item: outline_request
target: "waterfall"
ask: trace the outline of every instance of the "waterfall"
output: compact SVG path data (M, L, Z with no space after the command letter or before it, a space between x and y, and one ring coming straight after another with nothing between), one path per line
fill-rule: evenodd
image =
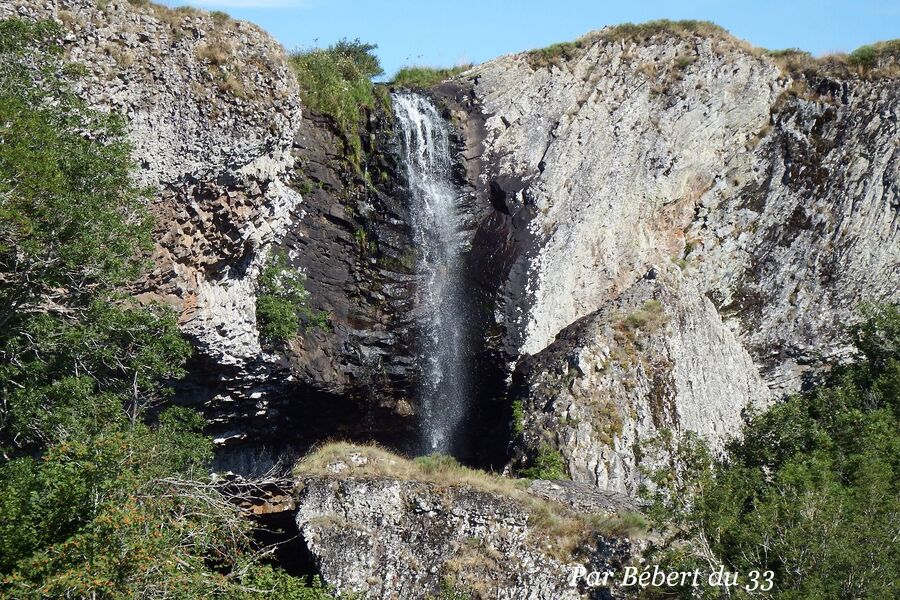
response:
M393 98L394 111L400 133L401 155L405 166L410 199L411 226L418 253L418 269L421 283L418 300L422 321L422 386L420 399L422 434L421 446L424 451L449 453L453 450L454 432L466 414L466 406L470 394L467 361L466 319L461 274L462 237L460 233L459 194L451 179L451 155L448 125L430 101L421 95L410 93L394 93Z

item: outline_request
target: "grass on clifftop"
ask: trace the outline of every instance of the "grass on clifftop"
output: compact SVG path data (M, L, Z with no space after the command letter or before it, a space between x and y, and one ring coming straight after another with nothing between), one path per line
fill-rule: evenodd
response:
M636 24L626 23L591 32L571 42L564 42L529 51L525 56L533 69L561 65L565 62L579 58L592 44L602 41L643 43L662 33L683 38L696 35L727 42L755 56L765 55L774 60L781 69L789 73L825 74L841 77L860 76L870 78L900 78L900 39L888 40L862 46L850 53L835 53L815 58L809 53L798 49L766 50L735 37L722 27L709 21L689 20L674 21L663 19Z
M430 88L471 68L472 64L467 64L448 68L444 68L413 66L401 68L395 75L390 83L395 86L410 88Z
M363 110L374 108L380 101L372 79L383 73L379 60L373 53L377 46L356 40L342 40L328 47L297 51L289 56L289 63L298 79L302 103L308 108L318 113L331 116L344 136L350 161L359 166L362 156L361 132Z
M861 46L849 54L843 53L834 53L819 57L814 57L808 52L794 48L781 50L767 51L767 55L771 58L784 70L791 73L822 73L842 77L857 75L866 78L900 78L900 38Z
M643 516L633 513L614 515L592 515L578 514L561 504L545 500L527 492L530 480L507 478L463 466L450 456L433 455L409 459L373 445L360 445L342 442L333 442L321 446L300 460L294 468L294 475L298 477L313 476L338 478L353 477L379 479L392 479L427 483L442 487L467 487L477 491L503 496L518 502L529 515L528 522L531 528L553 544L553 552L562 560L570 558L577 547L594 535L625 537L637 537L646 529ZM338 473L332 466L339 464L344 465Z
M532 50L527 53L529 64L535 69L552 65L558 66L563 62L577 58L596 41L623 41L642 42L664 32L682 37L695 34L738 42L727 30L711 22L694 20L674 21L663 19L638 24L626 23L589 33L574 41L555 44L544 48Z

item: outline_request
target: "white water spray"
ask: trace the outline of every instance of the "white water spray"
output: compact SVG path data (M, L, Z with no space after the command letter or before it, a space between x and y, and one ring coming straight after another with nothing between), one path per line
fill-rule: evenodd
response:
M430 101L421 95L410 93L395 93L392 99L400 134L401 150L410 192L412 229L419 256L418 268L423 283L418 300L423 311L423 378L421 394L423 445L425 451L448 453L452 450L453 435L466 413L466 405L469 394L469 375L466 360L466 322L461 275L462 237L459 230L460 218L458 207L459 194L451 179L451 152L448 125Z

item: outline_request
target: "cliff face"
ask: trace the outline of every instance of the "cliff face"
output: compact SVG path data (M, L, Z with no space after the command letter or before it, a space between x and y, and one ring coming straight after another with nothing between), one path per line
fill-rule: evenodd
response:
M433 90L455 128L465 247L465 274L476 399L464 427L469 460L495 465L505 461L512 400L523 402L523 432L510 449L514 464L525 462L547 441L561 449L576 479L632 492L650 440L662 429L695 430L717 444L739 428L742 411L798 389L823 368L852 356L843 332L860 302L899 299L893 275L898 266L898 80L782 69L768 56L713 28L608 29L557 50L501 57ZM0 6L0 17L53 18L64 24L67 56L89 70L78 91L90 103L126 116L140 181L154 189L151 206L158 219L152 273L134 294L173 306L196 351L189 378L180 384L178 400L203 408L221 447L221 467L253 472L327 437L377 439L402 449L416 428L419 366L416 253L387 107L367 114L366 161L358 170L346 161L340 132L325 118L300 111L299 91L280 47L256 27L204 12L118 2L12 0ZM293 266L306 272L314 309L329 313L329 330L306 330L281 351L261 347L255 317L256 278L263 260L274 247L286 250Z
M460 189L468 339L474 396L460 435L461 458L476 464L516 468L529 463L547 443L560 451L574 482L514 487L438 480L354 450L297 477L295 523L328 584L377 599L438 594L446 578L487 598L575 598L600 592L566 587L566 568L574 557L591 569L621 568L636 546L618 533L586 532L575 516L626 511L646 469L668 461L663 431L696 431L717 447L740 430L743 414L800 388L834 363L854 357L844 332L862 301L900 300L895 274L900 266L900 80L818 70L792 71L718 30L613 28L548 52L501 57L431 90L455 128L453 183ZM8 0L0 6L0 18L54 19L64 25L66 56L89 72L77 90L91 105L125 115L140 183L152 189L150 207L157 218L152 273L133 291L139 299L172 305L196 352L175 400L202 409L219 447L219 467L253 474L331 438L375 440L406 450L418 436L421 307L415 301L420 280L403 179L387 106L365 114L364 165L348 163L341 133L328 118L301 110L298 87L279 45L255 27L212 14L116 0ZM279 350L261 346L256 319L256 284L261 266L272 250L285 250L291 266L306 273L313 310L328 313L328 329L307 329ZM547 510L575 529L545 531Z
M900 90L896 80L782 71L770 58L716 30L700 32L677 30L635 32L621 27L589 35L558 58L549 53L507 56L474 68L445 91L449 104L463 111L483 203L493 202L496 212L482 221L481 232L497 231L496 221L504 221L510 253L498 259L500 278L493 291L495 324L503 334L497 344L516 371L510 397L525 402L525 432L515 447L520 460L546 441L560 447L574 477L619 489L633 489L644 443L660 428L700 431L716 444L738 430L743 410L797 389L818 370L849 356L844 327L856 319L858 303L900 298L893 274L900 264L897 139ZM650 299L660 313L652 333L624 323Z
M2 16L57 19L65 28L64 48L70 61L84 66L90 74L81 80L78 91L91 105L122 114L126 119L140 183L156 191L150 207L157 218L156 245L151 258L155 266L144 289L144 298L164 301L179 310L183 329L202 351L223 364L242 365L260 354L251 289L261 249L282 235L300 198L284 181L293 163L290 146L301 116L296 82L288 71L281 48L259 28L197 11L175 11L152 5L140 9L126 2L97 3L85 0L38 3L13 0L0 7Z
M330 120L300 110L299 90L282 48L258 27L214 13L123 1L57 0L45 3L14 0L0 5L0 18L52 19L63 24L66 58L88 69L76 91L92 106L120 113L126 121L139 183L151 189L150 207L157 221L151 273L135 293L141 300L165 302L179 312L181 328L196 347L188 378L178 384L178 400L204 410L220 448L220 467L251 472L269 467L277 458L301 451L325 435L374 438L400 445L413 426L415 375L410 329L414 263L402 195L396 189L389 120L384 114L370 115L369 169L384 176L371 183L345 160L342 139ZM256 320L256 279L265 257L276 247L287 251L291 265L305 272L314 309L328 312L329 331L307 330L282 350L261 347Z

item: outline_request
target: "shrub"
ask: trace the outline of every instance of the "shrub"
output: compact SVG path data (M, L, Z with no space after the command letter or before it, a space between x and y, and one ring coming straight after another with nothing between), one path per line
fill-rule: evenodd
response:
M556 480L569 479L564 458L559 450L548 444L543 444L540 447L531 465L520 472L521 476L530 479Z
M429 455L415 458L414 462L422 471L425 475L432 475L439 472L456 470L463 468L458 461L451 456L436 453Z
M512 406L512 434L517 438L522 436L524 432L524 417L525 419L523 402L518 399L513 401Z
M651 331L660 325L665 321L661 302L657 300L648 300L643 304L641 308L632 312L625 317L621 324L627 329L631 331L641 329Z
M872 72L872 74L897 77L900 72L897 64L900 59L900 40L890 40L862 46L853 51L846 59L848 63L864 72Z
M449 68L423 67L405 67L400 69L394 76L390 84L398 87L415 88L430 88L463 72L472 66L468 64Z
M848 58L850 64L867 68L871 68L875 65L878 58L878 53L874 46L870 45L865 45L858 48L851 53Z
M274 345L287 342L295 337L302 326L323 328L327 327L327 313L323 311L313 311L309 305L309 293L305 288L305 275L289 266L286 253L277 250L269 256L262 269L258 281L256 315L261 338L264 343Z
M769 570L774 573L774 587L767 598L893 598L900 573L900 555L896 551L896 526L900 512L900 314L896 304L868 310L866 321L851 332L862 355L859 363L838 368L822 383L807 392L792 397L760 413L750 415L740 440L728 445L725 457L715 458L697 438L682 438L673 446L673 467L654 472L652 479L658 487L650 513L659 528L671 537L655 552L663 564L681 569L721 563L730 571Z
M362 158L361 130L362 112L377 106L379 100L371 79L383 73L378 58L372 53L378 46L361 42L357 39L352 41L342 40L329 47L298 51L290 55L289 62L298 79L302 101L309 109L331 117L343 134L351 163L358 167Z

